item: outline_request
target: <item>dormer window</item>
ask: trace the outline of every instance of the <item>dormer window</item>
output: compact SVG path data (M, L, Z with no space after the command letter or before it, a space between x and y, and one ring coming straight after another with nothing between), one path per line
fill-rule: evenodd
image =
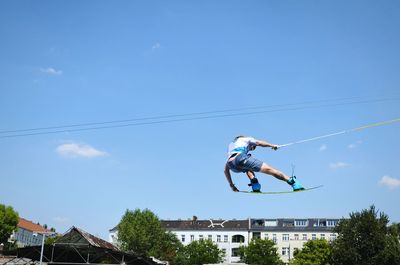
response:
M308 221L306 220L295 220L295 226L298 227L304 227L308 226Z
M283 223L283 227L293 227L294 226L294 222L292 221L284 221Z
M268 227L276 227L278 223L277 220L266 220L265 222L265 226Z
M335 227L337 224L337 220L327 220L327 226L330 227Z
M259 227L264 225L264 220L253 220L252 224L256 227Z

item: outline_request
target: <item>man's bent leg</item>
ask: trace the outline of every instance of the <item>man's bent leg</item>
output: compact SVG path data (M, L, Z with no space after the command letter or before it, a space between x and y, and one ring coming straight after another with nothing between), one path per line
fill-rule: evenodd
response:
M271 175L280 180L287 182L289 179L289 177L283 173L278 170L277 170L270 166L265 163L263 163L261 167L261 168L260 172Z
M248 177L250 181L252 179L255 178L255 175L253 171L247 171L246 174Z
M259 183L257 177L256 179L255 175L253 171L246 171L246 173L248 177L249 178L251 183L248 185L252 187L253 192L260 192L261 188L261 184Z

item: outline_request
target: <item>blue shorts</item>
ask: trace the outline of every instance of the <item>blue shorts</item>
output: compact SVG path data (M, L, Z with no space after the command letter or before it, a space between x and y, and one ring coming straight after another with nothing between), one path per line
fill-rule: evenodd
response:
M244 173L248 171L259 172L263 163L263 162L259 160L254 158L249 154L243 153L239 153L233 160L228 162L228 168L237 173L242 172Z

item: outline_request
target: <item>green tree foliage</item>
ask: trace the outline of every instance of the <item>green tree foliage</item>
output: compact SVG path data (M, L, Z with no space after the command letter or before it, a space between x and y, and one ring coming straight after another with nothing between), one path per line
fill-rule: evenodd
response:
M181 246L179 241L174 234L167 232L161 227L161 223L157 216L154 213L147 209L143 210L137 209L135 211L127 210L123 216L118 226L118 238L122 249L126 251L132 251L137 254L148 257L153 256L162 260L168 260L173 265L177 249Z
M18 222L19 222L19 216L17 212L10 206L6 206L2 204L0 204L0 244L2 243L6 244L8 240L13 231L16 230Z
M392 224L388 229L388 233L386 239L385 249L384 254L384 264L396 265L400 265L400 223L396 223L398 224Z
M253 265L281 265L285 264L281 261L277 252L277 248L272 240L264 239L253 239L248 246L244 246L240 247L239 252L242 261L248 264Z
M311 240L305 243L302 250L295 253L295 260L290 264L295 265L328 265L332 264L332 253L330 244L326 240L322 239L316 240Z
M165 261L169 261L171 265L175 264L175 261L178 249L182 247L181 243L174 233L170 232L164 232L161 236L160 241L156 243L158 244L149 252L150 256L152 256L156 257L161 260Z
M223 251L219 250L218 246L209 240L201 240L197 241L193 241L186 246L182 247L178 250L176 262L179 265L198 265L214 263L218 263L222 262L223 258Z
M385 250L387 242L387 232L388 216L383 213L380 213L378 218L378 212L373 205L368 210L364 210L361 212L350 213L350 218L341 220L334 230L338 233L338 238L333 243L333 264L338 265L356 264L359 265L373 265L378 264L383 265L385 260Z
M46 236L44 244L47 245L51 245L55 243L58 239L62 237L61 235L55 235L53 236Z
M3 250L3 254L13 256L17 254L17 248L18 250L17 242L15 241L11 241L13 242L8 242L4 243Z

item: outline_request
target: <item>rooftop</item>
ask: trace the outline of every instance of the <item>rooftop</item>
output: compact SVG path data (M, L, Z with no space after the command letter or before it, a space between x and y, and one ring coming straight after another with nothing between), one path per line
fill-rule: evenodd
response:
M50 231L46 229L39 224L36 224L31 221L27 220L23 218L20 218L17 226L20 228L33 232L46 232Z
M56 241L56 244L61 244L66 243L70 244L72 243L79 244L86 243L92 246L116 251L120 250L114 245L85 231L79 228L73 226L60 238Z
M256 231L294 231L298 230L305 231L313 231L317 230L328 231L332 230L340 220L336 218L300 218L294 219L296 218L287 218L265 219L251 219L250 223L251 225L251 230Z
M211 220L198 220L196 217L191 220L162 220L161 223L162 227L169 230L248 230L249 224L248 220L217 220L209 219Z

